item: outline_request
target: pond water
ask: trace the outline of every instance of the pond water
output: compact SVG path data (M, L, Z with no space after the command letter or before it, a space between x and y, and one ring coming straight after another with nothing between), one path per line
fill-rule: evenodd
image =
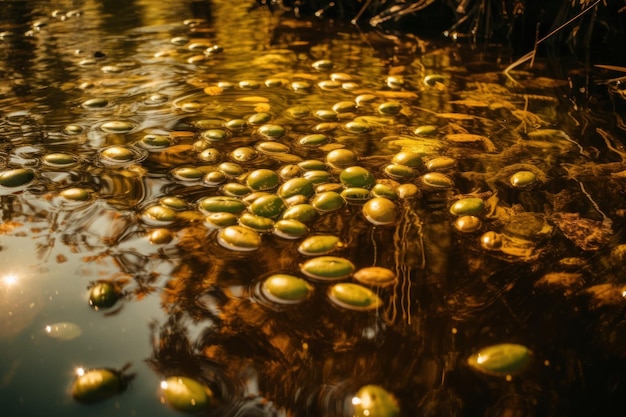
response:
M626 176L623 103L584 99L585 75L577 71L559 79L546 63L503 73L510 58L504 50L488 53L467 45L424 43L415 38L364 32L328 22L297 20L229 2L75 1L1 1L0 30L0 413L4 416L172 416L184 408L219 416L618 416L626 410L626 243L623 238ZM115 369L113 387L99 392L106 398L88 404L74 391L78 371ZM183 376L201 384L194 403L170 399L164 380ZM214 400L202 404L208 388Z

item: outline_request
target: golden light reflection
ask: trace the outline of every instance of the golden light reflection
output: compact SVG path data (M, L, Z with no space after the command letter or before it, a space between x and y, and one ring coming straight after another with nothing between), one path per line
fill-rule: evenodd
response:
M481 355L479 354L476 359L476 362L479 364L485 363L488 359L489 358L488 355Z
M82 334L82 330L79 326L74 323L70 322L59 322L46 325L44 328L45 333L50 337L59 340L67 341L72 340L78 337Z
M168 384L167 381L164 380L160 382L160 385L161 389L165 389L164 390L168 388Z
M9 273L11 274L4 275L2 278L3 283L8 287L15 286L18 282L18 276L13 273Z
M361 414L365 416L369 415L370 411L374 404L373 405L372 397L368 395L365 395L361 397L356 396L352 398L352 404L355 406L360 406L361 410Z
M76 376L80 377L84 375L85 373L85 369L82 367L76 367L74 373L75 371Z
M7 268L6 272L0 275L0 308L3 318L0 318L0 338L6 338L15 336L30 325L37 314L44 305L41 287L34 285L28 285L31 276L26 269L24 271Z

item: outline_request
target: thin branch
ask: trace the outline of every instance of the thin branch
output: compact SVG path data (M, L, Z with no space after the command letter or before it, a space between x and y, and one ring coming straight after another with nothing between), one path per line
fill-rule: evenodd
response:
M516 60L516 61L509 65L504 71L504 72L508 77L509 75L509 71L510 71L525 62L533 59L535 54L536 49L534 49Z
M517 60L506 68L503 72L508 75L510 71L523 63L529 60L533 61L535 56L538 45L542 43L585 14L599 4L603 0L596 0L594 3L566 22L542 38L535 42L534 49Z
M626 67L610 65L598 64L597 64L593 66L599 68L604 69L621 72L626 72Z
M539 44L550 38L552 36L579 18L599 4L602 0L596 0L595 3L594 3L587 8L581 11L580 13L569 20L536 42L536 44Z
M351 24L358 26L358 22L361 17L365 11L369 6L372 0L367 0L355 17L351 20Z

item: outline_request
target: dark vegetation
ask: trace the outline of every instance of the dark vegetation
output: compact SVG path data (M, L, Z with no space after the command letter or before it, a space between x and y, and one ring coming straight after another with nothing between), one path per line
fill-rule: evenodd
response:
M596 108L603 102L611 109L621 111L626 104L626 0L358 0L251 0L251 8L266 7L280 19L307 19L320 20L327 24L354 25L364 33L376 33L395 44L393 56L397 61L397 52L417 39L420 45L409 52L408 59L426 43L435 44L447 42L460 44L460 53L467 55L468 65L472 65L472 56L477 58L487 56L501 64L504 71L537 69L547 76L568 81L569 89L563 93L580 106Z
M590 64L595 63L616 65L626 65L624 46L626 38L626 1L621 0L448 0L257 0L253 7L264 6L275 12L302 18L315 16L322 19L349 22L356 25L362 30L377 30L399 34L409 33L422 37L433 38L446 36L455 40L466 40L475 45L505 45L514 49L514 55L519 57L537 48L545 56L572 56L584 63Z

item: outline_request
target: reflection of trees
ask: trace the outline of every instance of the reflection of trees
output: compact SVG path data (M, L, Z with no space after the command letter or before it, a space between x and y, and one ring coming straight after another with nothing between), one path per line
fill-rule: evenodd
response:
M410 323L387 323L378 314L341 311L331 305L325 297L326 284L316 282L314 297L301 304L287 308L265 304L255 292L256 285L268 272L295 268L293 261L280 261L288 254L297 257L271 236L264 237L265 246L257 253L243 255L226 251L215 244L212 233L198 227L184 228L178 245L180 260L164 288L161 301L169 317L165 323L153 325L154 350L149 362L160 375L184 374L204 381L230 401L228 413L234 412L247 395L261 396L293 415L349 416L346 402L360 386L370 383L382 384L399 398L404 415L505 415L509 413L535 413L539 415L554 415L554 398L566 396L571 388L582 394L585 390L577 384L583 376L599 382L608 362L618 360L613 354L609 360L594 347L581 347L598 318L598 312L589 312L581 329L579 313L567 306L573 301L557 293L534 294L533 285L536 277L547 269L543 258L537 263L512 262L498 257L486 257L474 247L459 251L455 262L472 268L466 275L452 266L437 266L436 257L451 249L441 242L442 220L433 215L425 224L427 255L431 262L424 271L413 268L405 278L412 282ZM464 364L466 352L501 339L525 341L535 352L537 364L524 376L511 382L474 376ZM397 248L383 246L385 231L371 232L355 218L346 227L344 240L361 243L359 249L351 252L350 259L387 259ZM596 361L594 366L580 362L573 350L562 357L558 351L564 346L576 346ZM614 312L605 317L622 329L622 320L615 317ZM609 275L617 275L618 266L613 264L605 270ZM619 332L601 331L602 335L620 339ZM623 368L619 365L608 373L615 378ZM599 392L608 392L606 382L598 386ZM545 359L556 362L553 366L540 363ZM538 310L536 302L551 307ZM349 218L347 210L340 217Z
M207 361L222 370L223 374L213 376L230 379L231 385L243 387L258 384L260 394L294 415L344 415L345 402L362 384L385 381L391 390L409 398L419 398L439 384L442 370L436 359L423 357L415 340L409 340L394 332L387 332L384 344L363 339L340 350L334 350L333 345L344 331L358 331L364 319L344 316L342 321L329 312L317 312L328 317L319 317L319 321L294 311L276 312L243 299L231 299L222 301L219 321L209 317L191 326L203 329L196 339L192 338L187 329L191 323L184 313L174 314L158 331L154 354L149 361L161 375L182 373L218 386L224 382L212 380L210 376L198 374L198 369ZM416 405L406 404L409 411Z
M180 373L205 381L211 386L229 384L233 387L258 386L258 394L297 415L343 415L349 396L365 383L383 383L391 390L407 398L420 398L441 384L443 364L439 358L425 353L426 346L421 334L404 333L386 325L382 317L375 313L340 311L326 300L326 284L317 283L313 298L295 306L278 306L264 303L255 292L256 285L267 272L285 268L280 258L290 251L273 252L273 237L266 237L266 246L257 254L242 255L226 251L213 243L214 237L202 228L189 228L182 230L178 247L182 256L162 294L163 307L168 313L168 320L160 325L154 324L154 352L149 361L158 373L165 376ZM204 367L210 370L209 376L198 371ZM366 232L355 230L353 239ZM410 412L416 404L409 403L405 405ZM359 253L365 256L367 249Z
M2 55L2 62L8 66L5 68L0 67L0 74L5 81L9 80L14 94L18 97L22 97L27 96L30 92L31 87L28 78L32 66L33 50L33 40L22 36L8 36L2 41L7 43L7 48ZM8 2L2 5L3 9L3 15L13 17L10 19L6 18L0 20L3 28L23 33L29 30L32 17L28 2Z

